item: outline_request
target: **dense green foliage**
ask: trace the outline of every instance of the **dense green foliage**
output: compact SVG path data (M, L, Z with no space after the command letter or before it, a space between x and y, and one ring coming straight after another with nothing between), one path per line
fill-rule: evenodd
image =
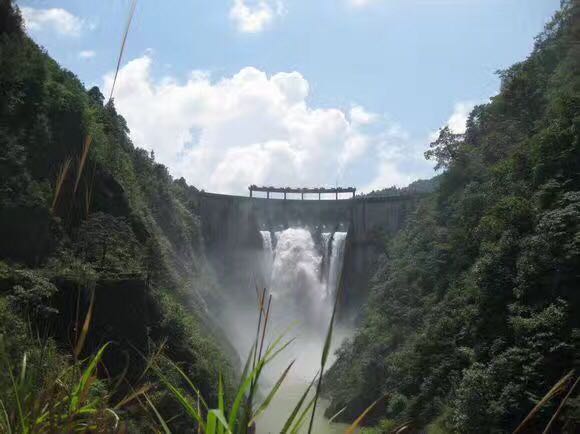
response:
M410 195L434 192L438 187L440 180L440 174L430 179L415 181L405 187L400 187L394 186L378 190L373 190L366 195L370 196L389 196Z
M350 418L375 399L386 393L386 404L373 415L377 423L381 418L382 433L406 421L417 429L431 425L432 432L511 432L550 388L580 362L580 13L577 4L566 0L560 11L539 37L529 58L501 72L501 92L487 104L477 106L470 115L466 135L455 135L445 128L425 156L436 159L439 167L446 168L437 191L424 199L405 229L389 244L374 280L365 318L355 337L340 349L337 362L326 377L327 393L333 402L328 414L347 406L342 417ZM568 422L557 425L560 432L577 432L580 423L579 398L570 400L562 415ZM559 400L545 406L527 428L542 431Z
M173 181L165 167L155 162L153 156L131 144L125 120L116 112L113 102L106 103L98 87L87 90L72 73L61 68L21 31L21 19L9 0L0 0L0 331L14 366L18 365L25 351L32 354L48 338L61 355L69 354L89 304L91 291L95 289L95 309L85 351L88 355L107 341L115 342L103 356L110 375L122 374L128 362L131 366L125 380L135 380L144 364L143 357L164 341L166 354L179 364L197 385L208 402L216 402L219 371L229 379L231 372L227 346L217 343L224 340L205 307L215 295L216 286L206 264L196 209L196 190L181 180ZM169 417L173 416L170 400L157 393L157 405ZM0 370L0 385L8 380ZM40 359L29 356L29 364Z

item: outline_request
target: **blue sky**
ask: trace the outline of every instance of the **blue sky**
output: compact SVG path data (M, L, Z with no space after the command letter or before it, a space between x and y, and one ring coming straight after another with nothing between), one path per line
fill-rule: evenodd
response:
M532 49L534 38L559 6L559 0L177 0L171 1L139 0L130 32L115 97L118 109L127 119L135 145L155 150L158 160L169 166L172 173L206 190L244 193L248 183L280 185L353 185L366 190L405 183L432 175L432 165L421 157L435 131L448 122L459 132L470 108L496 94L499 84L495 72L525 58ZM64 66L76 73L87 86L96 85L108 89L131 0L69 1L20 0L30 35Z

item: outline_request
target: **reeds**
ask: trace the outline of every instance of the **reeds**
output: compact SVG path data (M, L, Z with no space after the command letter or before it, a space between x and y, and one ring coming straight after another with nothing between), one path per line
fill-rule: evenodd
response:
M156 371L162 383L164 383L174 397L181 405L185 413L201 432L207 434L246 434L254 432L257 419L264 413L280 389L295 361L291 361L278 378L266 396L259 404L255 405L259 381L265 367L292 343L294 339L283 341L284 335L280 336L264 349L264 344L267 333L271 307L271 297L267 296L265 288L258 297L258 323L255 340L246 361L239 386L229 410L225 408L225 400L223 382L220 374L218 389L218 408L209 408L199 390L181 369L174 362L168 361L193 392L193 396L184 394L180 389L170 382L157 365ZM293 428L292 432L296 432L298 428L293 422L298 419L298 413L304 400L303 398L285 424ZM153 409L166 433L170 432L168 425L156 409ZM193 405L196 400L200 406ZM268 304L264 303L268 297ZM148 400L150 406L154 405Z
M0 432L25 434L32 433L81 432L100 430L104 432L113 432L118 428L119 418L114 410L106 406L106 397L92 392L97 382L96 371L108 344L104 345L96 354L85 362L83 367L77 365L64 369L51 381L39 387L35 380L35 373L31 371L26 352L22 357L20 365L16 370L11 364L1 342L0 343L0 361L11 382L11 387L7 390L0 390Z
M560 413L576 387L580 381L580 377L578 377L569 389L567 393L559 405L557 409L548 423L543 432L543 434L548 434L553 424L558 417Z
M71 200L71 209L74 204L75 197L83 175L86 163L88 159L93 138L90 132L86 134L78 161L74 185ZM111 88L107 105L111 102L114 94L114 90L118 75L124 52L128 35L133 17L136 9L137 0L132 0L127 20L123 33L115 70L114 79ZM63 184L68 174L72 159L71 157L67 157L64 161L59 170L57 176L51 209L53 213L61 193ZM92 186L87 186L85 197L84 207L87 217L90 209L90 202L92 198Z
M52 375L47 376L43 365L49 366L53 360L49 355L45 356L47 346L42 348L42 354L36 357L36 363L30 363L28 353L23 353L19 366L15 369L5 348L3 337L0 334L0 368L7 376L10 382L10 388L0 388L0 432L10 434L30 434L88 432L102 433L123 432L120 428L122 422L117 412L145 395L154 386L145 383L124 396L113 406L111 397L117 394L124 372L115 383L105 376L107 388L103 389L98 378L98 368L111 343L105 343L94 354L83 360L78 359L82 353L92 323L95 301L95 290L92 286L90 302L80 331L75 337L73 352L74 360Z
M73 196L76 194L80 181L82 175L84 170L85 164L87 160L90 148L92 141L92 137L89 133L85 139L82 149L81 154L78 160L78 163L75 183L73 191Z
M63 184L68 174L70 168L71 162L71 158L67 158L61 165L59 169L57 174L52 204L51 205L51 211L54 212L57 203L61 193Z
M356 429L362 422L369 412L374 408L381 398L380 398L376 400L373 403L365 409L345 432L345 434L354 434L354 433Z
M315 393L313 406L309 424L308 434L312 433L317 404L321 391L322 381L332 342L334 323L343 286L342 281L342 271L338 277L338 284L336 292L331 316L322 352L319 375Z
M75 360L77 360L83 349L89 330L92 318L94 308L95 298L95 289L93 286L90 290L91 297L89 305L81 331L77 338L74 349L74 354ZM77 303L77 310L79 307ZM77 326L78 328L78 321Z
M185 413L198 428L199 432L206 434L255 434L255 427L260 417L267 409L283 384L294 364L293 359L282 372L264 399L258 405L254 404L261 375L266 366L292 343L294 339L284 340L286 332L279 336L263 351L269 320L271 315L272 297L267 295L267 290L257 291L258 303L258 322L254 342L247 358L233 404L227 412L224 405L223 383L220 375L218 390L218 408L209 408L198 389L178 366L169 360L169 362L193 392L193 396L185 394L175 385L170 382L157 366L157 375L184 409ZM310 414L309 432L312 432L316 406L320 396L321 378L329 356L338 301L340 294L337 292L332 314L324 345L322 351L320 371L308 385L281 428L280 434L296 434L302 427ZM379 398L365 410L345 432L353 434L363 420L379 401ZM171 432L167 423L148 400L166 434ZM315 395L309 399L310 392L316 383ZM193 405L195 401L202 404L197 406Z
M555 384L533 408L525 418L512 433L515 434L523 432L523 430L539 411L550 401L556 396L568 390L566 394L544 430L543 434L549 433L551 427L578 383L580 379L579 377L572 383L575 374L575 370L571 370Z
M134 14L137 2L137 0L133 0L131 4L129 13L125 28L123 34L119 53L116 66L114 77L110 92L108 103L112 100L120 66L122 59L129 31Z

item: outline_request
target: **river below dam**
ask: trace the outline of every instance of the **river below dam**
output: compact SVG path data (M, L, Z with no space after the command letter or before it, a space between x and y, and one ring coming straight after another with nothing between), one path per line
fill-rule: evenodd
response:
M280 388L278 393L266 411L257 421L257 434L279 434L286 420L293 410L295 406L308 386L307 382L303 382L293 379L291 379ZM348 425L336 423L331 423L324 417L324 413L327 403L325 400L320 400L317 409L313 429L313 433L320 434L343 434ZM307 433L308 429L308 424L310 419L308 414L300 433Z
M257 421L257 434L279 433L304 391L320 369L321 355L341 277L346 242L347 232L342 230L329 230L325 227L292 227L279 231L261 230L262 250L258 256L261 282L271 296L272 309L268 324L267 341L271 342L287 330L283 341L294 338L294 342L267 366L260 381L260 395L266 396L289 363L294 360L292 368L270 405ZM255 306L244 306L240 304L230 308L228 333L243 361L248 353L255 335L256 313ZM330 423L323 417L327 403L322 398L317 406L315 425L312 431L317 434L344 433L345 425ZM343 323L334 325L332 348L326 368L330 366L334 358L334 351L346 337L352 333L352 328ZM301 432L307 432L310 419L308 415Z

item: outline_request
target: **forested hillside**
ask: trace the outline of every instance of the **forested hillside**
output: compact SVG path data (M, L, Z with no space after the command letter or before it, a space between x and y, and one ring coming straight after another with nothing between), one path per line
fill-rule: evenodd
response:
M404 231L386 247L362 324L354 338L340 349L337 361L326 377L326 391L332 402L328 415L346 407L341 417L349 420L383 394L387 403L376 410L372 420L383 433L403 423L416 430L429 426L434 432L484 433L489 432L512 432L537 403L566 373L579 367L580 357L580 12L576 3L564 0L561 10L536 41L534 51L526 60L500 72L502 90L487 104L477 106L470 115L465 135L458 135L444 128L425 156L435 159L443 170L438 189L423 201ZM577 392L572 394L551 432L578 432L580 425L580 403ZM524 432L542 432L561 399L561 394L541 408L525 428Z
M60 67L24 33L19 15L9 0L0 0L0 325L1 351L0 388L10 396L10 380L5 363L17 366L26 354L28 372L38 372L37 388L72 358L73 348L78 348L81 325L90 310L92 316L80 357L89 354L108 341L112 342L105 354L107 375L124 378L121 389L127 390L132 381L140 378L146 359L164 343L164 352L181 366L210 402L215 400L219 372L227 376L232 372L226 346L219 348L215 342L223 341L206 308L217 296L216 287L206 264L196 208L195 190L182 180L173 180L164 166L155 162L154 156L131 144L126 123L96 87L87 91L74 74ZM166 399L161 389L151 389L151 396L167 417L172 417L174 401ZM3 395L3 406L12 399ZM136 420L145 423L141 414Z

